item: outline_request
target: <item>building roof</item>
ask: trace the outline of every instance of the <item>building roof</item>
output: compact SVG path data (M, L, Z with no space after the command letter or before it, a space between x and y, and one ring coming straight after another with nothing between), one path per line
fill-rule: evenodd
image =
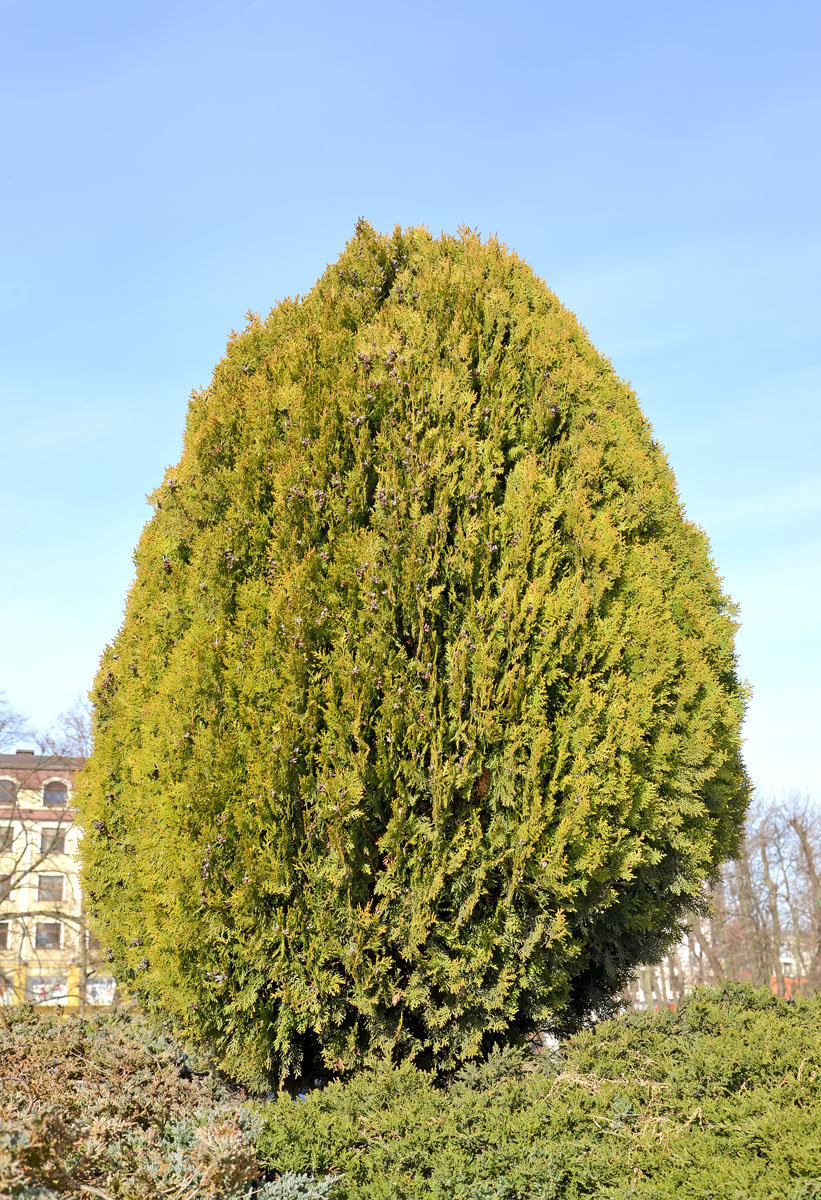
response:
M32 752L19 750L15 753L11 754L6 753L0 754L0 773L23 771L77 771L85 764L86 758L79 756L66 756L50 754L44 755L39 755Z

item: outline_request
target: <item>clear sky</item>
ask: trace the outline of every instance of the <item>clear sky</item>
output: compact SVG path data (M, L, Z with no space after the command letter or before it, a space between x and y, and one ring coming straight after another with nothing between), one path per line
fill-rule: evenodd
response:
M552 286L635 390L672 463L689 515L706 529L727 588L741 608L740 667L755 690L746 728L747 765L762 791L821 790L821 524L821 320L819 6L815 3L516 3L322 3L226 2L1 3L0 396L3 441L0 690L42 728L89 686L101 651L120 625L135 544L148 514L144 498L179 455L188 393L207 382L232 327L286 295L305 292L342 249L361 213L382 231L414 223L453 233L462 223L497 234Z

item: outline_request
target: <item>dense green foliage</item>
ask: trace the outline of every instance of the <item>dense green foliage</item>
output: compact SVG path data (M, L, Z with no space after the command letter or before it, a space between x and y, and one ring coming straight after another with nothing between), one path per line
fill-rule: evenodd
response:
M86 882L97 927L121 981L172 1015L178 1028L212 1041L228 1070L248 1081L351 1068L372 1056L450 1067L537 1027L603 1009L633 966L666 946L712 867L732 852L747 797L738 748L744 695L735 674L732 609L721 591L703 534L683 517L670 470L632 394L545 285L501 245L469 234L436 240L418 228L383 239L362 223L345 252L303 300L287 301L231 339L210 385L191 400L182 457L152 498L156 512L136 550L137 573L121 633L105 654L96 683L95 748L81 791Z
M573 1200L594 1196L600 1200L753 1200L807 1200L821 1196L821 996L792 1005L762 993L729 984L724 991L699 992L675 1012L638 1014L607 1022L563 1045L559 1056L517 1065L512 1051L491 1058L481 1070L468 1066L446 1091L410 1064L335 1083L298 1105L284 1096L268 1108L259 1154L276 1170L342 1173L332 1192L334 1200Z
M125 1014L84 1018L41 1014L30 1008L0 1010L0 1195L6 1200L55 1200L86 1195L133 1200L206 1197L225 1200L325 1200L334 1180L313 1180L290 1172L263 1182L255 1146L261 1122L243 1102L244 1094L220 1081L205 1063L198 1063L162 1033Z
M738 985L697 993L679 1011L633 1015L606 1022L563 1043L556 1053L508 1048L461 1069L446 1083L408 1063L366 1070L295 1100L282 1092L274 1102L254 1102L219 1080L207 1066L143 1022L120 1014L85 1020L0 1009L0 1195L18 1200L49 1200L86 1195L143 1200L165 1197L280 1200L599 1200L678 1200L680 1196L718 1200L805 1200L821 1196L821 996L791 1004Z

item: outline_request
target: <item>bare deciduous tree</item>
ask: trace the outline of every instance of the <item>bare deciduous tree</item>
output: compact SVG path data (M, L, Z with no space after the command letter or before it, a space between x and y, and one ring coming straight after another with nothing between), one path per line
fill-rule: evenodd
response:
M88 759L91 752L91 706L86 696L80 694L71 706L59 715L53 725L37 739L42 753L65 757Z
M12 708L5 696L5 692L0 692L0 752L17 747L22 742L31 742L34 736L29 722L20 714Z
M805 796L794 795L782 800L758 799L749 812L742 845L735 861L725 864L707 896L707 913L693 914L686 940L663 962L639 971L626 996L627 1002L638 1006L661 1005L679 999L682 993L696 984L728 978L749 981L758 986L769 986L776 994L789 998L798 992L821 990L821 807Z

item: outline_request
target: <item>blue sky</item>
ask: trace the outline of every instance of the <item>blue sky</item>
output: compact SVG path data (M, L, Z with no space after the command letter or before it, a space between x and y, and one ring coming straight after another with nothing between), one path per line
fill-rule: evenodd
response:
M636 390L675 471L689 515L706 529L728 590L741 607L740 666L753 688L745 750L752 777L764 792L806 790L821 798L818 680L821 676L821 412L819 166L818 5L582 3L302 3L39 3L1 6L0 397L3 436L0 685L10 702L44 727L89 686L103 645L117 630L132 572L132 551L148 513L144 498L179 455L188 393L204 383L247 309L265 312L282 296L306 291L351 235L360 213L381 230L414 223L452 232L462 223L497 234L547 281Z

